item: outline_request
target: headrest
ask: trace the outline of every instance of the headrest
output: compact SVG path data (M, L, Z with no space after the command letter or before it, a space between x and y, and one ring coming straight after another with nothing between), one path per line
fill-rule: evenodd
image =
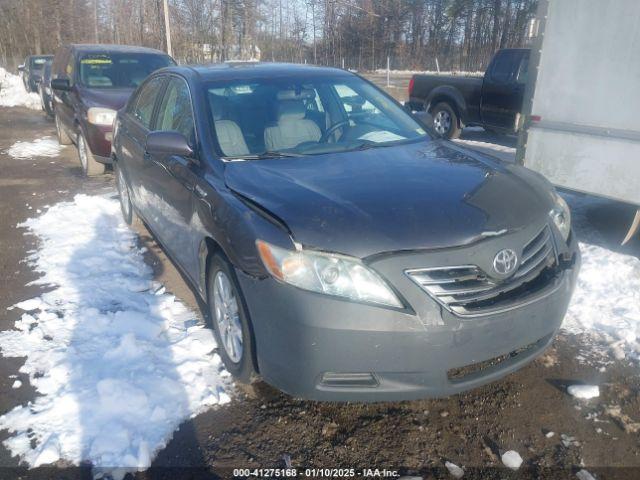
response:
M278 105L278 121L287 120L299 120L305 118L306 108L302 100L287 100L281 101Z
M88 86L91 87L109 87L113 85L112 81L109 77L103 76L89 76L88 79Z
M315 91L308 89L301 89L300 91L292 90L282 90L277 92L277 100L296 100L311 99L315 98Z

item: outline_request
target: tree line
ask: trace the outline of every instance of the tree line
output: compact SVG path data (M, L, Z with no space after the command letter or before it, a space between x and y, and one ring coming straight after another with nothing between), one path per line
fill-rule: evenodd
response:
M475 71L484 69L494 52L500 48L524 46L527 41L527 28L535 13L537 0L168 0L170 30L174 57L181 62L208 62L255 59L331 65L363 71L385 68L389 59L392 69ZM166 48L163 0L0 0L0 62L13 69L27 54L52 53L62 43L112 43L141 45L161 49Z

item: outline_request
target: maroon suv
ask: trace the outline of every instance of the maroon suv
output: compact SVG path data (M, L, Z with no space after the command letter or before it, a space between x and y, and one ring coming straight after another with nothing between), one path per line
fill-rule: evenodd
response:
M136 87L142 83L149 74L158 69L175 64L174 60L164 52L149 48L117 45L74 45L62 46L57 52L52 65L51 84L53 91L53 105L58 139L61 144L76 143L80 160L84 173L89 176L103 174L105 165L111 163L110 157L112 133L112 124L117 110L124 106L129 97Z

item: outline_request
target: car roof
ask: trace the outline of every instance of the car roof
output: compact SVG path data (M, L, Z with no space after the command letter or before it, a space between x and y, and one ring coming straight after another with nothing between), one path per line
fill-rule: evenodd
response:
M164 52L156 49L145 47L127 45L109 44L70 44L71 49L78 52L89 53L107 53L111 52L118 53L140 53L159 54L168 55Z
M259 62L226 62L217 64L177 66L164 68L162 71L191 75L196 74L202 81L238 79L237 80L261 78L268 77L268 78L285 76L293 78L298 76L306 78L316 76L320 77L328 75L339 76L353 76L350 72L336 68L309 65L285 63Z

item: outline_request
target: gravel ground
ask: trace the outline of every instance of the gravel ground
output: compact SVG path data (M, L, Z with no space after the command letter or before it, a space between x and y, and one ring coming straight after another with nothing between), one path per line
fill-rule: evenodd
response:
M631 421L640 422L640 370L636 363L612 361L603 373L600 369L603 360L579 336L559 335L547 355L500 381L467 393L443 399L377 404L340 404L297 401L264 386L251 398L239 390L229 405L210 410L183 424L166 448L160 452L150 470L137 474L137 478L230 478L234 467L284 467L289 461L295 467L388 468L427 478L453 478L445 468L446 460L465 468L464 478L577 478L576 473L584 468L599 479L640 479L640 434L633 431ZM75 193L106 193L114 187L111 174L94 180L82 180L74 147L65 147L59 156L17 160L3 153L17 140L31 140L54 134L54 127L38 112L17 108L0 110L0 220L0 329L10 329L20 313L7 307L38 294L39 287L24 286L36 276L22 261L35 245L16 225L46 206L72 198ZM35 394L18 370L22 360L0 358L0 413L31 400ZM198 304L185 282L146 232L141 231L141 242L148 246L147 262L153 266L157 279L195 310ZM90 468L26 470L0 446L0 478L91 478ZM588 215L594 229L600 230L614 250L628 218L629 210L612 202ZM601 397L583 402L567 395L566 385L580 382L600 384ZM507 471L499 457L507 450L516 450L525 461L518 472ZM640 257L640 243L637 238L624 252ZM490 143L492 139L475 130L472 141ZM626 417L605 412L608 405L617 405ZM20 389L11 388L17 374L24 384Z

